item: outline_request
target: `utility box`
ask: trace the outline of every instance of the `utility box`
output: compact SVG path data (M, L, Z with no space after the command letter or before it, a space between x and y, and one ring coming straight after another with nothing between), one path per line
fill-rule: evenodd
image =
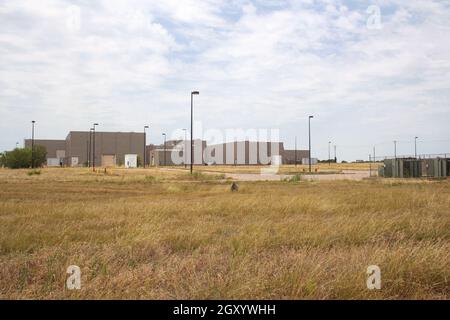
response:
M426 162L427 175L428 177L441 178L445 177L448 175L447 170L447 159L437 158L433 159L429 159L425 160Z
M447 176L450 176L450 159L445 159L446 163L446 170Z
M426 159L407 158L403 159L387 159L384 161L384 165L382 169L380 168L379 174L380 176L396 178L418 178L422 177L443 178L450 175L450 160L441 158Z
M137 154L126 154L125 157L125 168L137 168Z
M383 165L384 166L380 166L378 169L378 176L381 177L385 177L385 166Z
M407 159L403 160L403 176L406 178L417 178L422 176L422 167L421 162L420 160L412 159Z

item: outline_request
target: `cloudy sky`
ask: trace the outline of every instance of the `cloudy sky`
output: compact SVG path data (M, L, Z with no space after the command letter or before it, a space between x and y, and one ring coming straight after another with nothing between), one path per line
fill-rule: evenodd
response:
M290 1L184 0L146 1L126 0L22 1L0 0L0 151L10 149L30 136L31 120L37 120L36 137L64 139L69 130L88 130L92 122L100 122L99 131L142 131L143 125L150 124L149 140L154 143L162 142L161 132L172 133L189 125L190 90L200 90L195 100L195 119L201 122L202 130L249 129L279 129L280 139L293 148L296 135L299 148L307 148L308 115L312 114L313 155L326 159L329 141L337 145L338 158L347 160L366 159L376 145L378 155L393 155L393 140L398 140L398 154L414 154L414 136L419 136L419 153L450 153L450 1L413 0L345 1L319 0Z

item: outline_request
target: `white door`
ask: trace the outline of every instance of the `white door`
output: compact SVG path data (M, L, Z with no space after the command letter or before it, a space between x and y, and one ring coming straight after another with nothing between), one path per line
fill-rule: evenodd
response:
M74 167L79 165L79 158L77 157L72 157L71 160L71 166Z

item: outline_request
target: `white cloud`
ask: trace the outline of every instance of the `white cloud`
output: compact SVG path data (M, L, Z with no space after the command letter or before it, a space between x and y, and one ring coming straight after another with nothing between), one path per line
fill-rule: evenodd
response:
M141 130L142 124L151 123L154 135L187 125L189 113L188 92L194 88L200 90L202 95L196 100L196 118L204 121L205 128L248 127L280 127L283 140L292 144L294 135L298 135L300 141L305 140L307 114L314 114L314 144L319 156L325 156L329 139L342 146L345 158L361 158L379 141L408 139L420 133L426 140L449 135L450 42L446 39L450 29L450 11L448 1L376 1L381 10L382 29L366 29L367 8L372 2L357 5L343 1L207 1L132 1L110 0L82 2L44 0L29 2L0 1L0 118L0 149L9 148L28 134L28 124L31 118L38 120L40 135L51 138L63 137L69 129L86 129L94 121L101 121L104 130ZM73 24L71 6L80 5L80 28ZM450 152L450 142L429 148L429 152ZM345 150L344 146L367 145L367 150L359 148ZM389 146L378 154L391 152Z

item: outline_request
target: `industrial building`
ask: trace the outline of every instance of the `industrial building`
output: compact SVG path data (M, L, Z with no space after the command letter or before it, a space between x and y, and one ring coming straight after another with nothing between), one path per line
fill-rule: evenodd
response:
M379 168L379 176L383 177L402 178L419 178L423 177L436 178L442 178L450 176L450 158L431 158L427 159L405 158L398 158L396 159L386 159L383 166Z
M294 164L297 158L297 163L301 163L302 159L309 158L309 150L285 150L283 142L268 142L240 141L211 145L207 145L207 141L198 140L194 140L194 150L193 163L196 165L267 165L272 163L273 156L281 156L282 164ZM158 166L165 165L175 165L190 164L190 140L187 141L179 140L166 141L166 145L152 146L148 148L148 159L150 159L150 165Z
M47 151L47 166L58 166L62 164L66 166L76 167L79 166L87 166L88 162L93 162L94 156L96 166L109 167L120 166L125 165L125 155L135 155L143 160L145 145L145 140L144 133L126 132L95 132L95 135L87 131L70 131L65 140L34 140L34 144L46 147ZM31 147L31 139L25 139L25 147Z
M70 131L65 140L34 140L35 144L44 146L47 150L47 166L58 166L62 165L72 167L92 165L95 155L95 165L99 167L113 167L117 166L134 167L141 165L144 159L144 151L146 165L157 166L190 164L191 160L190 151L190 140L170 140L161 145L145 144L145 134L132 132L95 132L95 143L93 133L88 131ZM283 142L269 142L239 141L212 145L208 145L204 140L197 139L192 142L194 146L193 163L197 165L265 165L272 164L274 156L281 158L282 164L288 164L301 163L310 156L308 150L285 150ZM31 139L25 139L25 147L31 147Z
M35 145L40 145L45 147L47 152L47 161L46 166L59 166L64 163L66 156L66 140L39 140L35 139L34 142ZM32 144L32 139L25 139L24 144L25 148L31 148Z

